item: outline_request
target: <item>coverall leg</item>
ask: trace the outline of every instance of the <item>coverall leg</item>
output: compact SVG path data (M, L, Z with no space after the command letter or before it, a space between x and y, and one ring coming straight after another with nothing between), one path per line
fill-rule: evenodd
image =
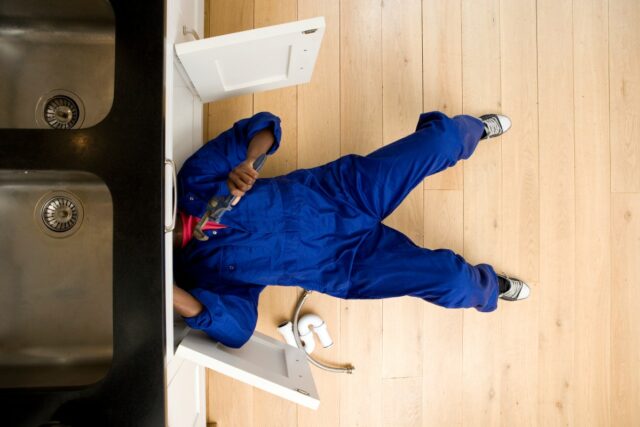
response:
M479 119L469 116L458 116L450 118L439 111L421 114L415 133L387 145L365 156L347 155L324 166L333 169L328 184L340 186L343 193L364 213L379 220L386 218L404 199L415 187L427 177L454 165L460 160L469 158L475 149L483 133L484 125Z
M382 298L408 295L418 297L444 307L453 308L464 308L473 307L481 311L492 311L497 307L498 285L496 274L490 265L483 264L474 266L468 263L460 256L449 250L431 250L416 246L405 234L379 223L395 209L417 184L426 177L453 165L461 159L469 158L477 146L484 129L481 121L468 115L449 118L444 114L435 112L422 115L415 133L379 149L366 156L346 156L331 164L335 181L362 212L378 220L374 226L363 236L353 261L347 298Z

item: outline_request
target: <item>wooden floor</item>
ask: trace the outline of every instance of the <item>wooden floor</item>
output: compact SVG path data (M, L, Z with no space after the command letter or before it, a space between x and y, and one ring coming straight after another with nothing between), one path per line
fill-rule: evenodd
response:
M208 418L220 427L235 426L636 426L640 426L640 179L640 1L631 0L210 0L207 22L211 36L322 15L327 19L327 29L312 84L210 104L206 121L210 138L253 112L268 110L282 117L284 132L282 148L267 166L269 176L318 165L349 153L365 154L412 131L421 111L442 110L450 115L505 112L515 125L503 138L482 144L470 160L424 182L387 221L427 248L448 247L464 255L471 263L487 262L532 284L532 297L524 303L504 303L492 314L446 310L409 298L380 301L343 301L315 294L308 306L326 320L337 345L319 355L327 360L352 362L358 370L351 376L314 371L322 402L319 412L309 411L218 375L209 372ZM261 296L259 330L277 337L276 324L290 316L297 294L296 289L273 288Z

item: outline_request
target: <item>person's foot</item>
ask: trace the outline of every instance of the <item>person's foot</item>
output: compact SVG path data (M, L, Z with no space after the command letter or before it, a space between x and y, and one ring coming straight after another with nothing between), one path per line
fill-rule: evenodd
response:
M482 135L481 139L486 139L496 137L501 135L510 129L511 125L511 120L507 116L496 114L488 114L480 116L480 120L484 123L484 131Z
M511 278L505 275L498 275L499 291L499 298L508 301L516 301L526 299L530 294L530 287L525 283L519 279Z

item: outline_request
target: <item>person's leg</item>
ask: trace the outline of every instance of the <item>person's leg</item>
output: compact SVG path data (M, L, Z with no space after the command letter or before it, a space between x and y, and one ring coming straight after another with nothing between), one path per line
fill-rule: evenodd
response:
M385 146L365 156L351 155L345 156L325 166L332 171L328 176L331 184L338 185L359 209L380 220L384 219L396 208L415 186L419 184L424 178L456 164L459 160L469 158L475 149L485 129L484 123L479 119L468 116L458 116L451 118L439 112L421 114L416 132L408 136Z
M419 247L403 234L387 226L381 224L369 233L361 242L354 260L347 299L373 299L404 296L414 296L446 308L474 308L483 312L496 310L498 295L498 282L496 274L491 266L485 264L471 265L460 256L449 250L431 250Z

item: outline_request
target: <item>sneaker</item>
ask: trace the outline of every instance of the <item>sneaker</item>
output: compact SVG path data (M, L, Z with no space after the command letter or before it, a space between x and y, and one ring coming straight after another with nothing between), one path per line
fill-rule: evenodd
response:
M496 114L489 114L483 115L480 118L484 125L484 131L481 139L486 139L496 137L501 135L510 129L511 125L511 120L507 116Z
M509 286L507 290L499 294L499 298L508 301L514 301L526 299L530 294L530 287L525 283L519 279L511 278L505 275L498 275L499 278L504 280Z

